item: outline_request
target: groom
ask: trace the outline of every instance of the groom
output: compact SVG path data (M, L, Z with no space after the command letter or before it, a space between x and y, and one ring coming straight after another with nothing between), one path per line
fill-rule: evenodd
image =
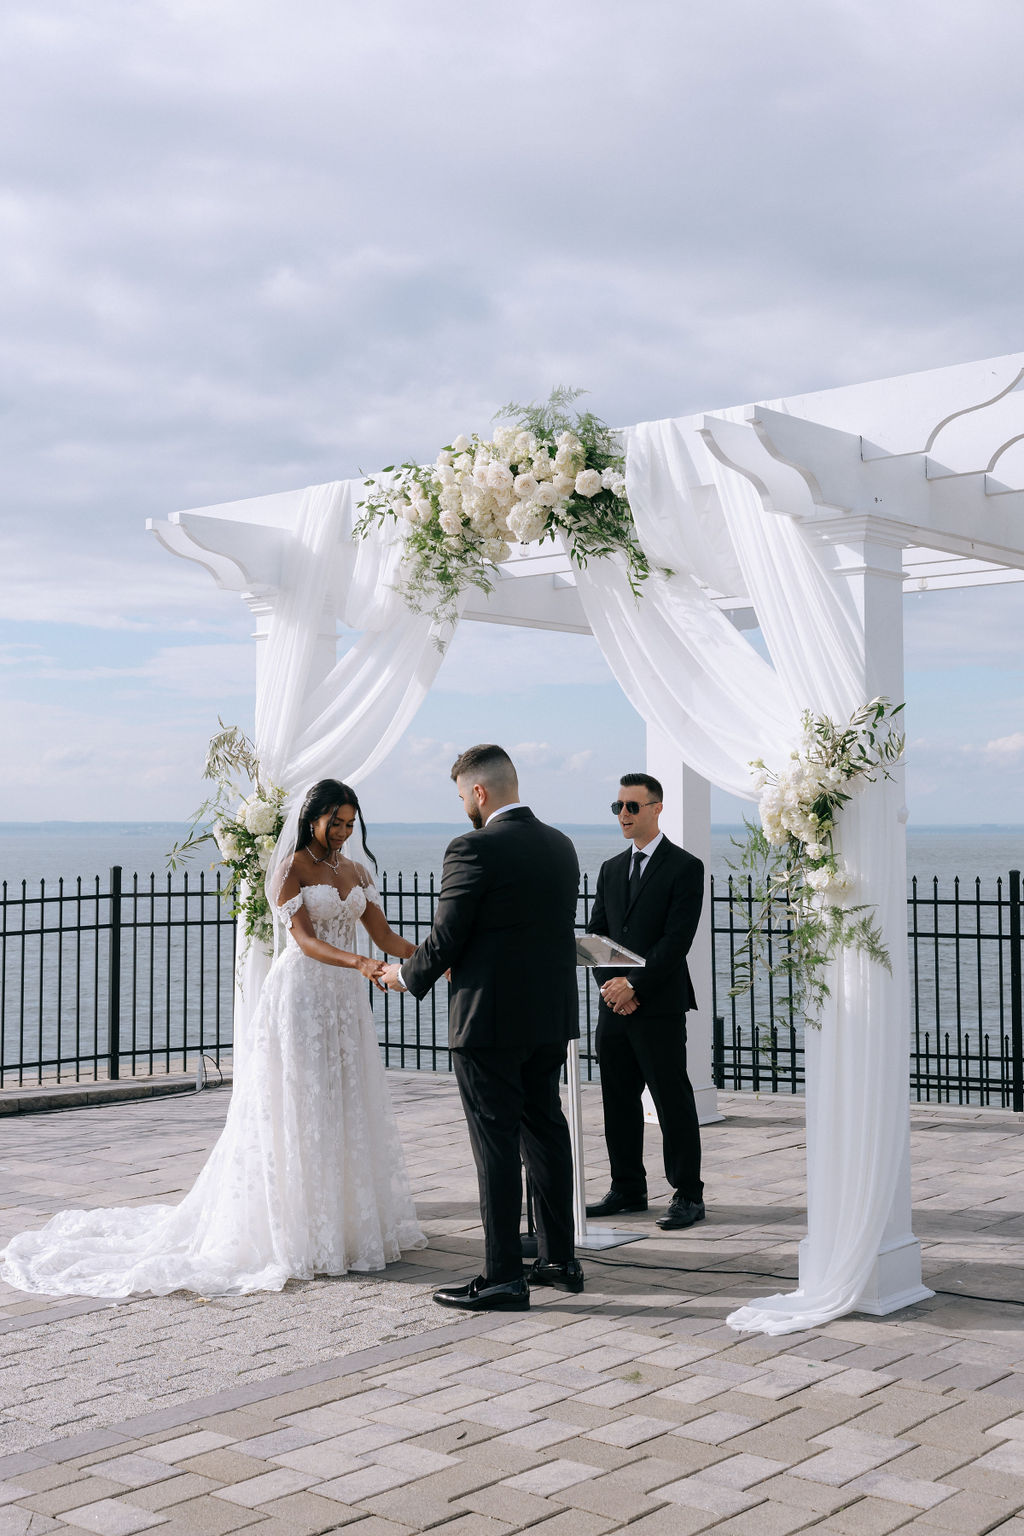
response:
M584 1290L583 1270L574 1256L571 1150L568 1127L560 1104L559 1083L569 1039L579 1035L575 937L578 861L570 838L539 821L520 801L516 771L507 753L496 745L480 745L461 753L450 773L475 832L455 838L446 851L439 899L431 933L402 965L388 965L381 980L420 999L450 969L449 1041L478 1175L485 1244L485 1272L466 1284L438 1289L433 1298L439 1305L472 1311L529 1309L531 1286L551 1286L575 1293ZM524 1277L521 1250L522 1162L526 1166L535 1199L539 1257Z

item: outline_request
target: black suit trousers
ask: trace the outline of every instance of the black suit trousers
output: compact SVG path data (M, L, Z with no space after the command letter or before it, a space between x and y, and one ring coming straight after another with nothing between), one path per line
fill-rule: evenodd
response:
M600 1005L596 1044L601 1076L605 1136L610 1160L612 1190L627 1195L646 1195L647 1181L643 1156L644 1132L642 1093L646 1084L654 1101L662 1134L665 1174L674 1191L693 1202L702 1201L700 1130L693 1091L687 1074L685 1014L640 1019L640 1012L623 1017Z
M561 1107L559 1086L566 1046L549 1044L521 1050L494 1048L454 1048L452 1056L477 1169L485 1240L485 1278L495 1284L519 1278L523 1272L520 1231L522 1204L522 1167L525 1163L534 1194L539 1256L560 1263L574 1257L572 1157L568 1126Z

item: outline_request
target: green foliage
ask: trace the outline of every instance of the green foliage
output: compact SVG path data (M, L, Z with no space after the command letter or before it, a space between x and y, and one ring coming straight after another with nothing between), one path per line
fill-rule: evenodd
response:
M436 464L424 466L409 461L381 472L393 477L387 485L368 478L356 534L364 537L372 527L393 518L404 523L404 557L400 591L413 610L434 613L441 625L455 621L462 593L471 586L490 594L498 565L509 557L511 542L543 542L563 536L570 558L581 568L591 559L621 554L632 591L636 597L651 569L637 537L624 487L624 456L612 430L591 412L573 413L570 408L583 391L558 387L545 403L507 404L493 419L513 425L497 429L492 442L475 437L443 447ZM471 481L470 464L500 463L515 477L534 474L538 456L546 466L548 459L570 474L568 484L553 506L507 490L498 494L486 510L476 505L480 498ZM582 470L590 470L612 481L589 496L575 492L571 483ZM532 436L529 451L509 445L521 432ZM529 524L515 523L515 513L525 513Z
M222 895L242 924L245 940L269 945L273 938L272 919L265 891L264 873L284 822L284 791L264 781L253 742L237 727L228 727L217 717L221 729L210 740L202 776L217 787L193 815L188 835L171 849L167 857L172 870L189 854L206 842L215 842L228 873Z
M828 717L805 713L803 744L786 769L772 774L761 761L753 763L761 793L761 826L745 820L746 838L731 840L738 854L729 867L748 877L750 896L735 892L732 909L745 931L742 950L736 956L731 997L747 994L761 974L774 978L787 1006L774 1012L772 1024L787 1022L789 1005L811 1026L817 1027L830 990L827 978L831 963L843 949L858 950L891 973L891 961L872 905L845 900L850 881L833 845L839 815L856 790L855 781L892 777L891 768L902 758L905 742L895 723L904 707L878 697L857 710L846 725L839 726Z

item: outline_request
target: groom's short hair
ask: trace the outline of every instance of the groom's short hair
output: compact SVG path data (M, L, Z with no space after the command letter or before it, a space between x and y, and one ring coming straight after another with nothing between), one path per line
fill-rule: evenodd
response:
M643 787L652 795L657 802L663 802L663 789L661 783L654 777L645 773L636 772L621 775L619 782L622 787Z
M516 787L518 782L516 769L507 752L496 744L479 744L461 753L452 766L451 778L454 783L462 776L471 777L480 782L494 788L506 789Z

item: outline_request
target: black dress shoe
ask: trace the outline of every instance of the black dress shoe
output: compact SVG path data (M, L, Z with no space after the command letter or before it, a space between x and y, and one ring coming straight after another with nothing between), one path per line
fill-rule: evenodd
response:
M665 1216L657 1220L657 1226L663 1230L672 1230L686 1228L705 1218L705 1207L703 1202L693 1202L677 1196L672 1200Z
M574 1294L580 1294L584 1289L584 1273L580 1262L574 1259L560 1263L538 1258L531 1267L526 1276L529 1286L548 1286Z
M601 1217L627 1213L636 1213L646 1211L648 1207L647 1195L626 1195L612 1189L598 1202L586 1207L587 1216Z
M525 1277L513 1281L492 1285L481 1275L464 1285L441 1288L433 1293L433 1299L438 1305L470 1311L529 1311L530 1303L529 1287Z

